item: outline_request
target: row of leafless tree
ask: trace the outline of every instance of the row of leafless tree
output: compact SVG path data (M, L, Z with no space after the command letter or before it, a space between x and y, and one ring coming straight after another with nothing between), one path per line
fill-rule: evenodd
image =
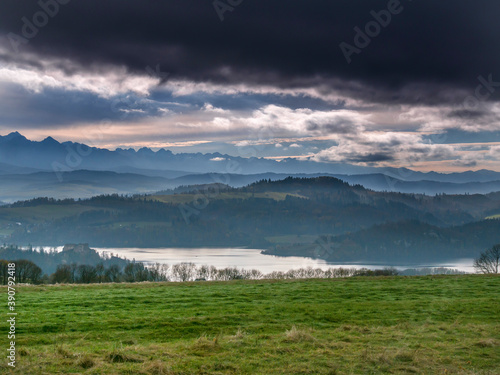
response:
M51 283L91 283L120 282L169 281L176 282L199 281L219 281L242 280L277 279L334 278L356 276L379 276L396 275L397 271L393 269L375 270L348 268L330 268L326 270L310 267L290 270L286 272L276 271L266 274L254 269L248 270L235 267L228 267L219 269L214 266L203 265L197 266L193 263L182 263L171 265L158 263L147 265L140 263L129 263L125 268L121 269L114 265L106 268L100 264L95 266L70 264L58 266L57 270L45 281Z
M258 270L253 269L249 270L235 267L229 267L218 269L214 266L203 265L197 266L192 263L181 263L170 266L166 264L155 263L146 267L148 271L153 277L153 281L225 281L243 279L249 280L270 279L297 279L320 278L334 278L356 276L382 276L397 275L397 271L393 269L375 270L348 268L330 268L325 270L311 267L305 268L293 269L286 272L276 271L266 274Z
M138 262L132 262L121 268L115 264L105 268L104 264L91 265L65 264L59 265L54 273L50 275L42 275L42 270L33 262L26 260L15 261L16 265L16 283L29 283L33 284L48 283L80 283L84 284L97 283L121 282L168 281L178 282L195 281L216 281L274 279L334 278L356 276L373 276L396 275L397 271L393 269L377 270L346 268L330 268L326 270L311 267L305 268L293 269L286 272L276 271L266 274L254 269L250 270L233 267L228 267L219 269L214 266L203 265L197 266L193 263L181 263L172 265L157 263L148 265ZM8 277L8 261L0 260L0 282L6 284Z

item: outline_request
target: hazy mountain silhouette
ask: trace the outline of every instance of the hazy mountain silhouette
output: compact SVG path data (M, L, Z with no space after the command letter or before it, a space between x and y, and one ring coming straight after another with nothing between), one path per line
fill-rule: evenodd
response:
M446 174L434 172L424 173L402 168L376 168L334 163L320 163L308 160L303 161L289 158L280 162L261 158L245 158L216 153L184 153L176 154L164 149L154 151L148 148L107 150L71 142L61 143L49 136L40 142L30 140L16 131L5 136L0 136L0 200L9 202L41 196L60 198L82 198L105 193L117 193L121 194L140 193L171 189L184 185L221 183L236 187L241 187L262 179L279 180L292 175L298 177L314 177L325 175L336 177L352 184L359 184L376 191L392 191L433 195L442 193L451 194L484 194L500 190L500 172L485 170Z
M341 164L318 163L313 161L300 161L290 158L279 162L262 158L246 158L217 153L202 154L198 153L185 153L173 154L170 150L161 149L155 152L149 148L142 148L138 150L118 148L113 151L88 146L80 143L66 142L60 143L49 137L40 142L31 141L17 132L0 137L0 162L8 165L46 170L70 171L79 169L102 170L110 170L127 167L154 170L169 170L193 173L210 172L247 174L267 172L286 173L312 173L316 172L357 173L364 173L375 170L372 168Z
M167 170L186 173L201 173L212 172L242 174L255 174L267 172L280 173L323 173L349 175L354 174L362 174L381 173L400 180L409 181L429 180L433 181L459 183L472 182L484 182L500 180L500 173L486 170L460 173L444 174L433 172L425 173L412 171L406 168L386 168L366 167L340 163L323 163L306 160L302 161L291 158L287 158L280 162L262 158L246 158L217 153L184 153L174 154L168 150L162 149L155 151L148 148L142 148L138 150L118 148L113 151L89 146L80 143L68 142L61 143L50 137L39 142L29 140L18 132L14 132L0 138L0 171L6 165L43 170L61 169L67 171L82 169L97 170L111 170L119 172L131 172L143 174L141 170L147 170L151 173ZM131 167L135 170L126 170Z

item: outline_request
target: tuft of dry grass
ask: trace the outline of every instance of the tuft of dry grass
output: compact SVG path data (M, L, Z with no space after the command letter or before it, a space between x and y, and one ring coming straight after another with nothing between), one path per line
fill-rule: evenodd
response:
M20 356L26 356L30 355L30 352L25 348L23 347L19 349L18 352Z
M395 360L403 362L413 362L414 360L414 354L410 352L401 352L397 354L396 353Z
M483 339L475 343L474 345L480 347L484 348L489 347L496 347L500 345L500 342L497 340L489 338L490 339Z
M70 359L75 357L76 356L67 350L62 346L57 346L57 348L56 350L58 354L64 358Z
M128 340L123 340L121 341L122 345L129 346L138 344L136 343L138 342L134 339L126 339Z
M203 350L216 348L217 347L219 343L218 342L219 338L217 336L212 339L210 339L206 336L200 336L195 342L192 347L194 349Z
M113 351L107 356L107 360L113 363L123 363L127 362L132 363L140 363L145 362L141 359L124 353L121 353L117 351Z
M96 363L95 362L93 358L88 355L81 356L77 363L78 365L84 369L88 369L94 367Z
M142 372L143 374L154 375L168 375L172 374L170 367L160 360L156 360L147 364Z
M285 332L285 341L290 342L296 342L313 341L315 340L313 336L308 332L306 330L300 329L298 329L294 324L291 329Z
M388 365L392 363L392 362L389 358L385 353L383 353L378 355L376 359L376 360L378 363Z
M242 340L246 335L246 333L240 328L239 327L237 331L234 336L229 336L229 339L232 340Z

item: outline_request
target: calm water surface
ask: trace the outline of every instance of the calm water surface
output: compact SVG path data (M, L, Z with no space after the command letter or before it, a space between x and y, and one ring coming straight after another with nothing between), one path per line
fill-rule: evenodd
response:
M326 269L332 267L347 267L379 269L387 266L382 264L351 263L347 264L329 263L323 260L297 257L279 257L261 254L262 249L224 248L101 248L94 248L100 253L112 253L120 257L125 257L130 260L134 260L149 263L162 263L173 264L185 262L191 262L197 265L212 265L218 268L231 267L250 269L256 269L264 273L275 271L287 271L291 269L310 267ZM405 265L392 265L398 269L425 267L446 267L468 272L474 272L472 265L473 259L461 259L452 262L435 264Z

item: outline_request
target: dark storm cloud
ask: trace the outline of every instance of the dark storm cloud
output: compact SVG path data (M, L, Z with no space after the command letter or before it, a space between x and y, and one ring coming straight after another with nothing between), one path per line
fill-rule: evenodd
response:
M462 167L468 167L468 168L477 166L478 165L477 161L471 160L458 160L452 162L452 165Z
M458 118L475 119L480 118L488 114L489 113L485 111L473 110L453 110L455 111L451 111L448 115L448 117L453 118Z
M379 152L381 153L366 154L364 155L352 154L346 158L346 161L353 163L372 163L386 161L393 161L394 159L394 155L388 152L387 153Z
M324 134L353 134L357 133L359 129L354 122L347 119L340 119L334 123L318 124L317 122L311 121L308 122L307 129L309 131L319 131Z
M23 51L33 52L38 58L52 58L69 59L73 64L61 64L69 75L81 69L97 69L103 66L126 66L130 72L144 72L146 67L158 64L174 78L225 83L271 84L280 87L321 87L324 91L339 90L350 96L376 102L431 103L459 100L454 96L458 89L474 92L478 76L491 74L496 81L500 81L500 22L500 2L493 0L474 2L467 0L423 0L417 1L401 0L402 11L392 15L391 20L359 53L351 55L352 61L349 65L339 46L343 42L354 45L355 27L363 29L374 17L371 11L379 12L388 8L388 1L262 0L244 1L231 12L226 12L224 22L220 21L211 0L154 1L82 0L67 1L29 43L18 47L21 53L16 57L7 38L9 32L21 35L24 16L29 20L41 9L36 1L3 0L0 4L0 31L3 35L2 44L12 52L4 60L21 59ZM500 97L497 90L491 99Z

